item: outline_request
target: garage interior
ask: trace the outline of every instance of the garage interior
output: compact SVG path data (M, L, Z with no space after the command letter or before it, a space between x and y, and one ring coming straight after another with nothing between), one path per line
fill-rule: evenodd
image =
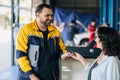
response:
M0 41L1 43L0 48L1 46L0 52L2 52L4 54L0 56L0 66L2 66L2 69L0 69L0 73L1 75L0 80L17 80L17 63L15 55L15 38L16 34L19 29L19 27L28 22L34 20L34 13L35 7L39 4L44 3L51 4L55 9L55 7L59 7L63 9L68 10L75 11L81 13L90 13L95 15L99 18L100 22L100 24L107 23L109 23L114 28L118 31L120 31L120 0L28 0L30 4L31 5L25 6L20 6L22 5L21 0L7 0L10 1L11 4L7 5L0 4L0 7L8 8L10 11L9 15L12 17L8 17L8 13L6 13L0 14L0 19L1 17L0 24L0 28L1 32L0 37L3 37L3 33L4 34L5 34L4 36L6 36L5 39ZM84 68L81 63L73 59L68 59L70 60L66 60L60 61L61 67L60 65L61 73L61 80L87 80L87 74L88 73L84 72ZM68 50L73 50L80 52L91 64L100 53L99 51L96 51L96 49L90 48L84 48L80 50L78 47L76 49L75 47L71 49L71 47L67 47L70 49ZM28 12L29 15L28 16L24 16L22 15L26 13L21 13L24 12ZM10 27L6 26L9 24L9 19L10 21ZM26 18L24 20L23 16L24 17ZM89 53L89 57L88 55ZM6 64L7 62L7 66ZM22 0L23 1L25 0ZM26 1L27 3L27 0ZM18 7L20 8L17 8ZM81 53L82 52L84 53ZM96 53L98 54L95 54Z

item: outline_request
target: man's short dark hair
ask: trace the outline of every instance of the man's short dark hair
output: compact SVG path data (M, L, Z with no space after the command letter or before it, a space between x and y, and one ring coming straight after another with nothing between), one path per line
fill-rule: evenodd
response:
M76 23L76 21L75 20L71 20L71 23Z
M94 18L90 21L92 22L96 22L95 18Z
M52 9L52 8L53 7L48 4L41 4L37 6L35 12L35 13L40 12L41 12L43 8L47 8Z

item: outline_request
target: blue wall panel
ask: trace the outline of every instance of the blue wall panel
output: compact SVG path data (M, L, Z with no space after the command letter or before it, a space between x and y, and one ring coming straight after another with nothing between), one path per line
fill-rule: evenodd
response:
M117 30L119 30L118 25L118 0L101 0L100 5L100 23L102 24L106 23L111 24L109 25Z

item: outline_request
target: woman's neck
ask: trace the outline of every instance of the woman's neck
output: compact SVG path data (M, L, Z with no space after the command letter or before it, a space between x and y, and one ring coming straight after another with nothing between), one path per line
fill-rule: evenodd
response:
M98 57L97 62L98 64L102 61L105 56L103 53Z

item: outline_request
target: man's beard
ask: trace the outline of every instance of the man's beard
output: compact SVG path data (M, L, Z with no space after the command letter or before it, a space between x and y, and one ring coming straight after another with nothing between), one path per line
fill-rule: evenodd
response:
M47 21L41 21L41 23L45 26L49 26L53 21L54 20L49 20L49 22Z

